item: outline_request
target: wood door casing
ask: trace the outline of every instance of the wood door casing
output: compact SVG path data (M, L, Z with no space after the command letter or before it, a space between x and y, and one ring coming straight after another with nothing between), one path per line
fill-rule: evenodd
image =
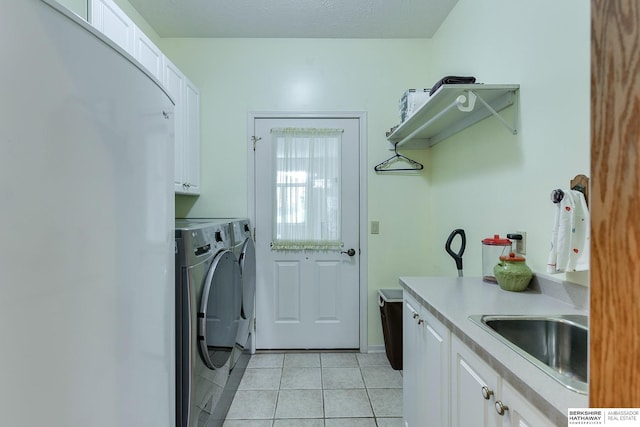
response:
M636 0L592 0L591 116L592 120L591 153L591 234L592 238L590 284L591 313L590 334L590 389L589 398L591 407L640 407L640 296L640 148L640 3Z

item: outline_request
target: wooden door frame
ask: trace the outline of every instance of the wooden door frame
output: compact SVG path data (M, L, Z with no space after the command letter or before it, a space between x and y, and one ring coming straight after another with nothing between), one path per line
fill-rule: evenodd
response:
M297 118L310 119L359 119L359 224L358 237L360 249L359 268L359 350L364 353L368 351L368 296L367 275L368 267L367 220L368 216L367 209L367 154L366 150L367 144L367 113L362 111L334 112L268 112L257 111L248 113L247 132L247 163L248 187L247 202L249 217L253 225L256 219L255 202L255 163L253 134L254 136L254 120L259 119L293 119ZM253 342L251 348L256 348Z
M597 408L640 407L640 309L640 270L638 264L640 233L640 222L637 217L640 210L640 127L636 124L640 118L640 81L637 77L640 72L640 4L635 0L592 0L591 63L591 185L590 201L591 221L590 322L590 340L589 405Z

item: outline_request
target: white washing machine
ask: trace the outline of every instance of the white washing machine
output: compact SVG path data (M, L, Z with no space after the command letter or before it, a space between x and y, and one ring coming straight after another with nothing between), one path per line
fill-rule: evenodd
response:
M236 344L241 307L241 283L240 268L236 257L232 251L231 227L228 222L195 222L187 220L176 220L176 405L177 427L217 427L223 424L230 402L225 396L228 386L233 352Z

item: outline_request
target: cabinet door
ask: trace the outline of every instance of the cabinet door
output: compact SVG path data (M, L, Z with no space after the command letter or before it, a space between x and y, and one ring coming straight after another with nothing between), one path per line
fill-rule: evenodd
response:
M497 373L492 369L454 335L451 343L452 364L451 368L452 372L451 392L452 400L452 427L459 427L476 426L481 427L497 427L499 422L498 416L495 410L495 397L499 392L500 379Z
M503 380L502 389L502 398L498 401L508 408L504 411L504 415L498 418L502 418L502 427L551 427L555 425L539 411L535 408L519 393L509 384Z
M187 79L185 79L185 141L184 145L185 151L185 168L184 172L185 180L188 186L187 190L189 194L199 194L200 189L200 97L198 89Z
M449 396L450 384L450 331L426 309L422 306L420 314L425 321L419 325L420 345L422 350L418 354L418 378L421 398L413 402L418 402L418 426L425 426L444 427L449 426L450 400Z
M111 0L90 0L90 23L97 29L132 56L134 55L134 31L135 25L131 19Z
M174 188L176 192L184 192L186 188L185 172L184 143L184 98L185 78L181 71L169 60L165 58L163 77L163 83L167 91L175 103L175 111L174 130L175 134L174 157Z
M138 27L134 27L134 47L133 54L134 58L144 66L158 81L162 82L163 78L163 64L164 56L160 50Z
M409 296L405 293L405 297L403 305L403 410L405 425L407 427L416 427L421 425L418 422L418 408L415 402L421 402L421 396L419 396L418 368L417 364L418 358L421 354L420 346L421 342L418 335L418 321L420 320L417 303Z

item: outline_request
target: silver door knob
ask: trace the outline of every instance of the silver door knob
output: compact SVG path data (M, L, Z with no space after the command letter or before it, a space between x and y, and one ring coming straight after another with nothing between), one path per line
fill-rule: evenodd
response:
M509 409L508 406L504 405L501 401L496 401L495 403L495 407L496 411L500 416L504 416L505 412Z
M346 251L342 251L339 253L344 254L346 254L351 257L353 257L356 253L355 249L351 248Z
M485 400L489 400L493 394L494 394L492 390L490 390L487 386L483 386L481 390L482 390L482 395Z

